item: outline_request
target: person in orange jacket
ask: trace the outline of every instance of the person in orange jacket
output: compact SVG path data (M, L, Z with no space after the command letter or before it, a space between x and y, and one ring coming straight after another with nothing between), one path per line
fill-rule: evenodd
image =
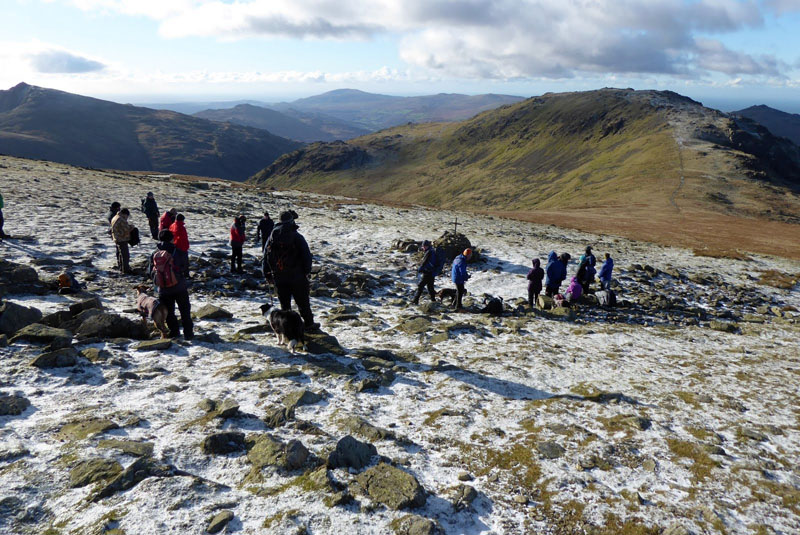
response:
M173 243L176 250L173 256L176 266L181 272L184 277L189 277L189 258L188 251L190 246L187 231L185 225L185 216L182 214L177 214L176 218L169 228L173 235Z

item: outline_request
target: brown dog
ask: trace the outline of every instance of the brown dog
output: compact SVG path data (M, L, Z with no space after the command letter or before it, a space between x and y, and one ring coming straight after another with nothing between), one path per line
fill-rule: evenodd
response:
M156 327L161 333L161 339L169 338L169 330L166 324L166 320L168 312L166 306L161 304L158 299L147 294L148 288L146 285L139 285L133 288L137 291L137 309L142 317L142 321L146 325L148 318L152 319Z

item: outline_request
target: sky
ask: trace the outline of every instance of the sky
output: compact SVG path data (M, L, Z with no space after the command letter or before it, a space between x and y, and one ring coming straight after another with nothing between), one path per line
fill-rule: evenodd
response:
M800 112L800 0L228 0L0 0L0 90L22 82L120 102L143 103L253 99L268 102L291 100L343 88L395 95L504 93L525 96L609 87L672 90L726 111L761 103L795 113Z

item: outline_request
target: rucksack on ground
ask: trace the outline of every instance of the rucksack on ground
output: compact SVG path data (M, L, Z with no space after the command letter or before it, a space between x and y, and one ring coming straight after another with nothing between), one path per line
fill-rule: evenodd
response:
M153 280L155 285L162 289L172 287L178 285L177 271L175 267L173 256L167 251L163 250L158 250L153 256Z
M484 299L485 305L481 311L483 313L487 313L491 315L499 316L503 314L503 297L495 297L489 296Z
M598 299L598 303L602 306L612 307L616 306L616 296L614 290L602 290L596 292L595 295Z
M442 272L446 261L446 253L443 247L439 246L433 250L433 276L435 277L439 276Z

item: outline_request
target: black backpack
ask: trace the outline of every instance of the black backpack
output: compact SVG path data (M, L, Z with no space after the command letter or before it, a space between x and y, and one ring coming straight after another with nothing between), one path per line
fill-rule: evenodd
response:
M292 273L297 269L298 253L294 238L287 241L276 239L274 235L272 242L267 244L267 250L265 255L271 272L274 276L279 276Z
M433 250L433 276L436 277L442 273L444 265L446 261L446 253L443 247L440 246Z
M481 311L483 313L487 313L491 315L499 316L503 314L503 297L491 297L491 296L484 299L485 305Z
M131 229L130 234L129 245L132 246L137 246L140 242L140 237L138 228L135 227Z

